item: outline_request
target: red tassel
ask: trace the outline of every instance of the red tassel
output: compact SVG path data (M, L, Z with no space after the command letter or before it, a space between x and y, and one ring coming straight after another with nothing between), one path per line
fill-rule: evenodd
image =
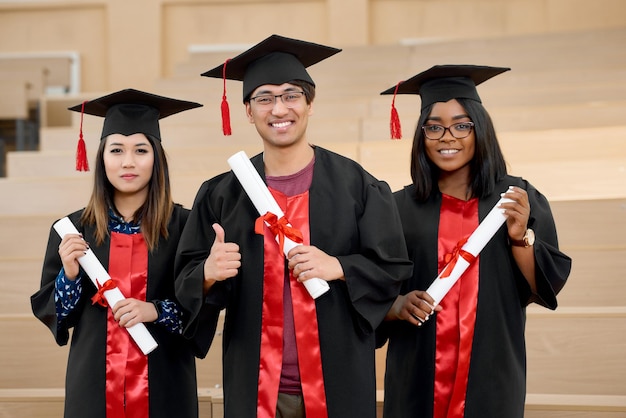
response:
M395 89L391 107L390 127L391 137L392 140L398 140L402 138L401 126L398 113L395 107L395 100L399 85L403 82L399 82Z
M230 118L229 105L225 95L224 95L222 99L221 106L222 122L223 134L226 136L230 136L232 133L230 122Z
M222 124L223 134L226 136L230 136L232 133L230 121L230 117L229 106L227 99L226 92L226 66L230 59L227 59L223 66L223 93L221 105Z
M84 107L86 102L83 102L81 110L80 130L79 135L79 139L77 147L76 158L76 171L89 171L89 168L85 141L84 141L83 137L83 131L82 129L83 123Z

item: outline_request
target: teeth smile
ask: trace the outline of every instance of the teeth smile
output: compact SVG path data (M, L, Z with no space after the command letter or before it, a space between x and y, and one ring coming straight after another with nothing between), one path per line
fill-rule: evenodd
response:
M290 125L290 122L282 122L278 123L272 123L272 127L277 128L282 128L286 127Z
M439 151L442 154L454 154L459 152L459 150L453 149L443 149Z

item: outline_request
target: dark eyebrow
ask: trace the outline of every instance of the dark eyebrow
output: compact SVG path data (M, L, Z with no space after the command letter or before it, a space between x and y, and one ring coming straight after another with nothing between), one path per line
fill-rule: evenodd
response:
M124 146L124 144L119 142L113 142L108 144L109 147L115 146L120 147L120 146ZM133 146L135 147L140 147L149 146L150 144L146 142L141 142L143 143L138 143Z
M269 90L261 90L257 92L256 92L255 96L266 95L273 95L273 92ZM293 87L289 87L285 88L281 94L287 93L289 92L300 91L297 89L299 88L295 86Z
M470 119L469 115L463 114L459 114L461 115L456 115L452 117L452 120L469 119ZM424 121L426 122L430 121L441 122L442 118L437 116L430 116Z

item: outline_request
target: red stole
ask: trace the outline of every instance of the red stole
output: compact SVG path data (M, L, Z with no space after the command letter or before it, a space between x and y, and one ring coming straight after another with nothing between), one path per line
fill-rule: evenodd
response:
M475 322L479 279L479 264L477 259L469 267L441 302L443 310L437 314L436 330L435 377L434 386L434 418L453 418L463 417ZM461 241L469 236L479 225L478 199L472 199L466 202L443 194L441 207L438 237L438 270L441 271L447 263L447 255L451 254Z
M275 418L282 363L283 335L283 303L285 266L285 258L282 250L276 240L276 236L270 229L276 230L276 223L272 228L264 227L264 273L262 322L260 356L257 407L257 418ZM315 301L308 293L302 283L297 282L296 278L290 274L290 280L299 369L306 414L307 417L323 418L327 417L326 403ZM289 197L270 188L270 190L292 226L302 233L303 244L308 245L310 241L309 220L309 192Z
M107 308L108 313L107 324L106 375L106 398L107 418L144 418L149 416L148 377L148 358L141 351L131 338L126 329L120 327L114 319L112 310ZM146 295L148 260L148 250L142 234L126 234L111 232L109 263L109 275L125 297L146 301Z

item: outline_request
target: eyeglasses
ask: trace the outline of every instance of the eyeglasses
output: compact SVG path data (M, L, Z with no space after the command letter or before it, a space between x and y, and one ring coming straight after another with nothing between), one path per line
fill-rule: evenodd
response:
M442 125L436 124L431 124L422 126L422 129L426 138L433 140L439 140L445 135L445 131L448 130L452 136L456 139L461 139L465 138L469 136L474 126L474 122L458 122L460 123L453 124L448 127Z
M267 108L272 107L275 105L277 98L281 98L283 104L288 108L292 108L296 106L304 95L304 91L292 91L277 95L268 95L264 94L260 95L250 98L250 100L255 102L259 106Z

